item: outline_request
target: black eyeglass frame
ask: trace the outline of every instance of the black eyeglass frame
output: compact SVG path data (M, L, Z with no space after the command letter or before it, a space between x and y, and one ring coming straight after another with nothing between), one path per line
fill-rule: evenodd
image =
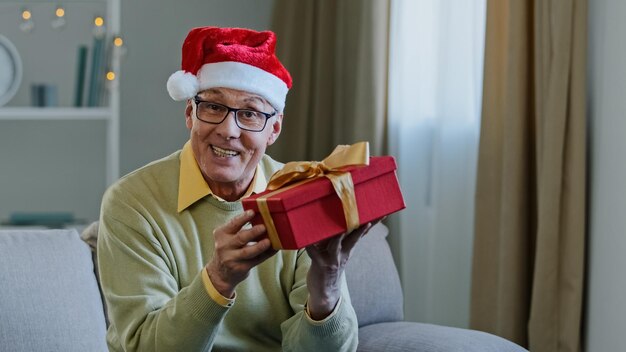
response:
M218 125L224 122L232 110L234 116L235 122L238 127L243 130L253 132L262 132L265 128L269 119L277 114L277 110L272 113L267 113L248 108L244 109L238 109L232 108L223 104L207 101L200 99L200 97L196 95L193 99L196 105L195 114L196 118L202 122L211 124ZM223 107L227 109L227 111L222 120L218 122L214 122L208 121L201 119L198 115L198 107L199 103L207 103L212 104ZM265 116L265 120L262 128L258 130L254 130L247 128L241 126L237 117L237 111L249 111L261 114Z

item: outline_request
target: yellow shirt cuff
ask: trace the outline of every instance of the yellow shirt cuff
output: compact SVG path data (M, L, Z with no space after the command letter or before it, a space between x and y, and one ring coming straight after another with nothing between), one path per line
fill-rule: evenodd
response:
M212 283L210 277L209 279L208 273L205 266L202 270L202 278L204 286L208 294L211 298L214 301L218 304L224 307L230 307L234 304L236 297L236 291L233 298L227 298L220 294L215 288Z

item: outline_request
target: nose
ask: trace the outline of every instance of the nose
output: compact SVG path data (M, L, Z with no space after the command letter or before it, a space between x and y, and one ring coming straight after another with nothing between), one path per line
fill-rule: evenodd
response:
M236 121L235 113L233 111L229 111L224 121L216 126L216 131L222 138L229 139L238 138L241 132L240 128L237 126Z

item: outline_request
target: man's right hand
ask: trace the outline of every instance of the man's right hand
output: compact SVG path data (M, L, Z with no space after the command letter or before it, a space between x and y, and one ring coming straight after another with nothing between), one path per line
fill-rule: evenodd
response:
M215 229L213 233L215 246L212 259L206 266L209 277L216 290L225 297L232 298L234 294L236 286L247 277L252 268L274 255L276 251L272 249L270 241L265 235L266 230L264 225L256 225L248 229L241 228L254 217L254 211L248 210L227 223Z

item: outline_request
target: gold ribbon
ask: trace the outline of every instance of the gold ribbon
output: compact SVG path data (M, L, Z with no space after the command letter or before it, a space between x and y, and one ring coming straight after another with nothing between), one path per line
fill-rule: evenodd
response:
M359 227L359 219L352 177L350 173L342 170L352 166L364 166L369 164L369 142L360 142L349 146L343 145L337 146L331 154L320 162L310 161L289 162L283 168L272 175L268 183L267 190L274 191L257 198L257 203L267 229L268 235L275 249L283 248L281 243L267 204L268 198L304 183L320 177L327 177L331 182L336 193L340 198L342 205L348 233Z

